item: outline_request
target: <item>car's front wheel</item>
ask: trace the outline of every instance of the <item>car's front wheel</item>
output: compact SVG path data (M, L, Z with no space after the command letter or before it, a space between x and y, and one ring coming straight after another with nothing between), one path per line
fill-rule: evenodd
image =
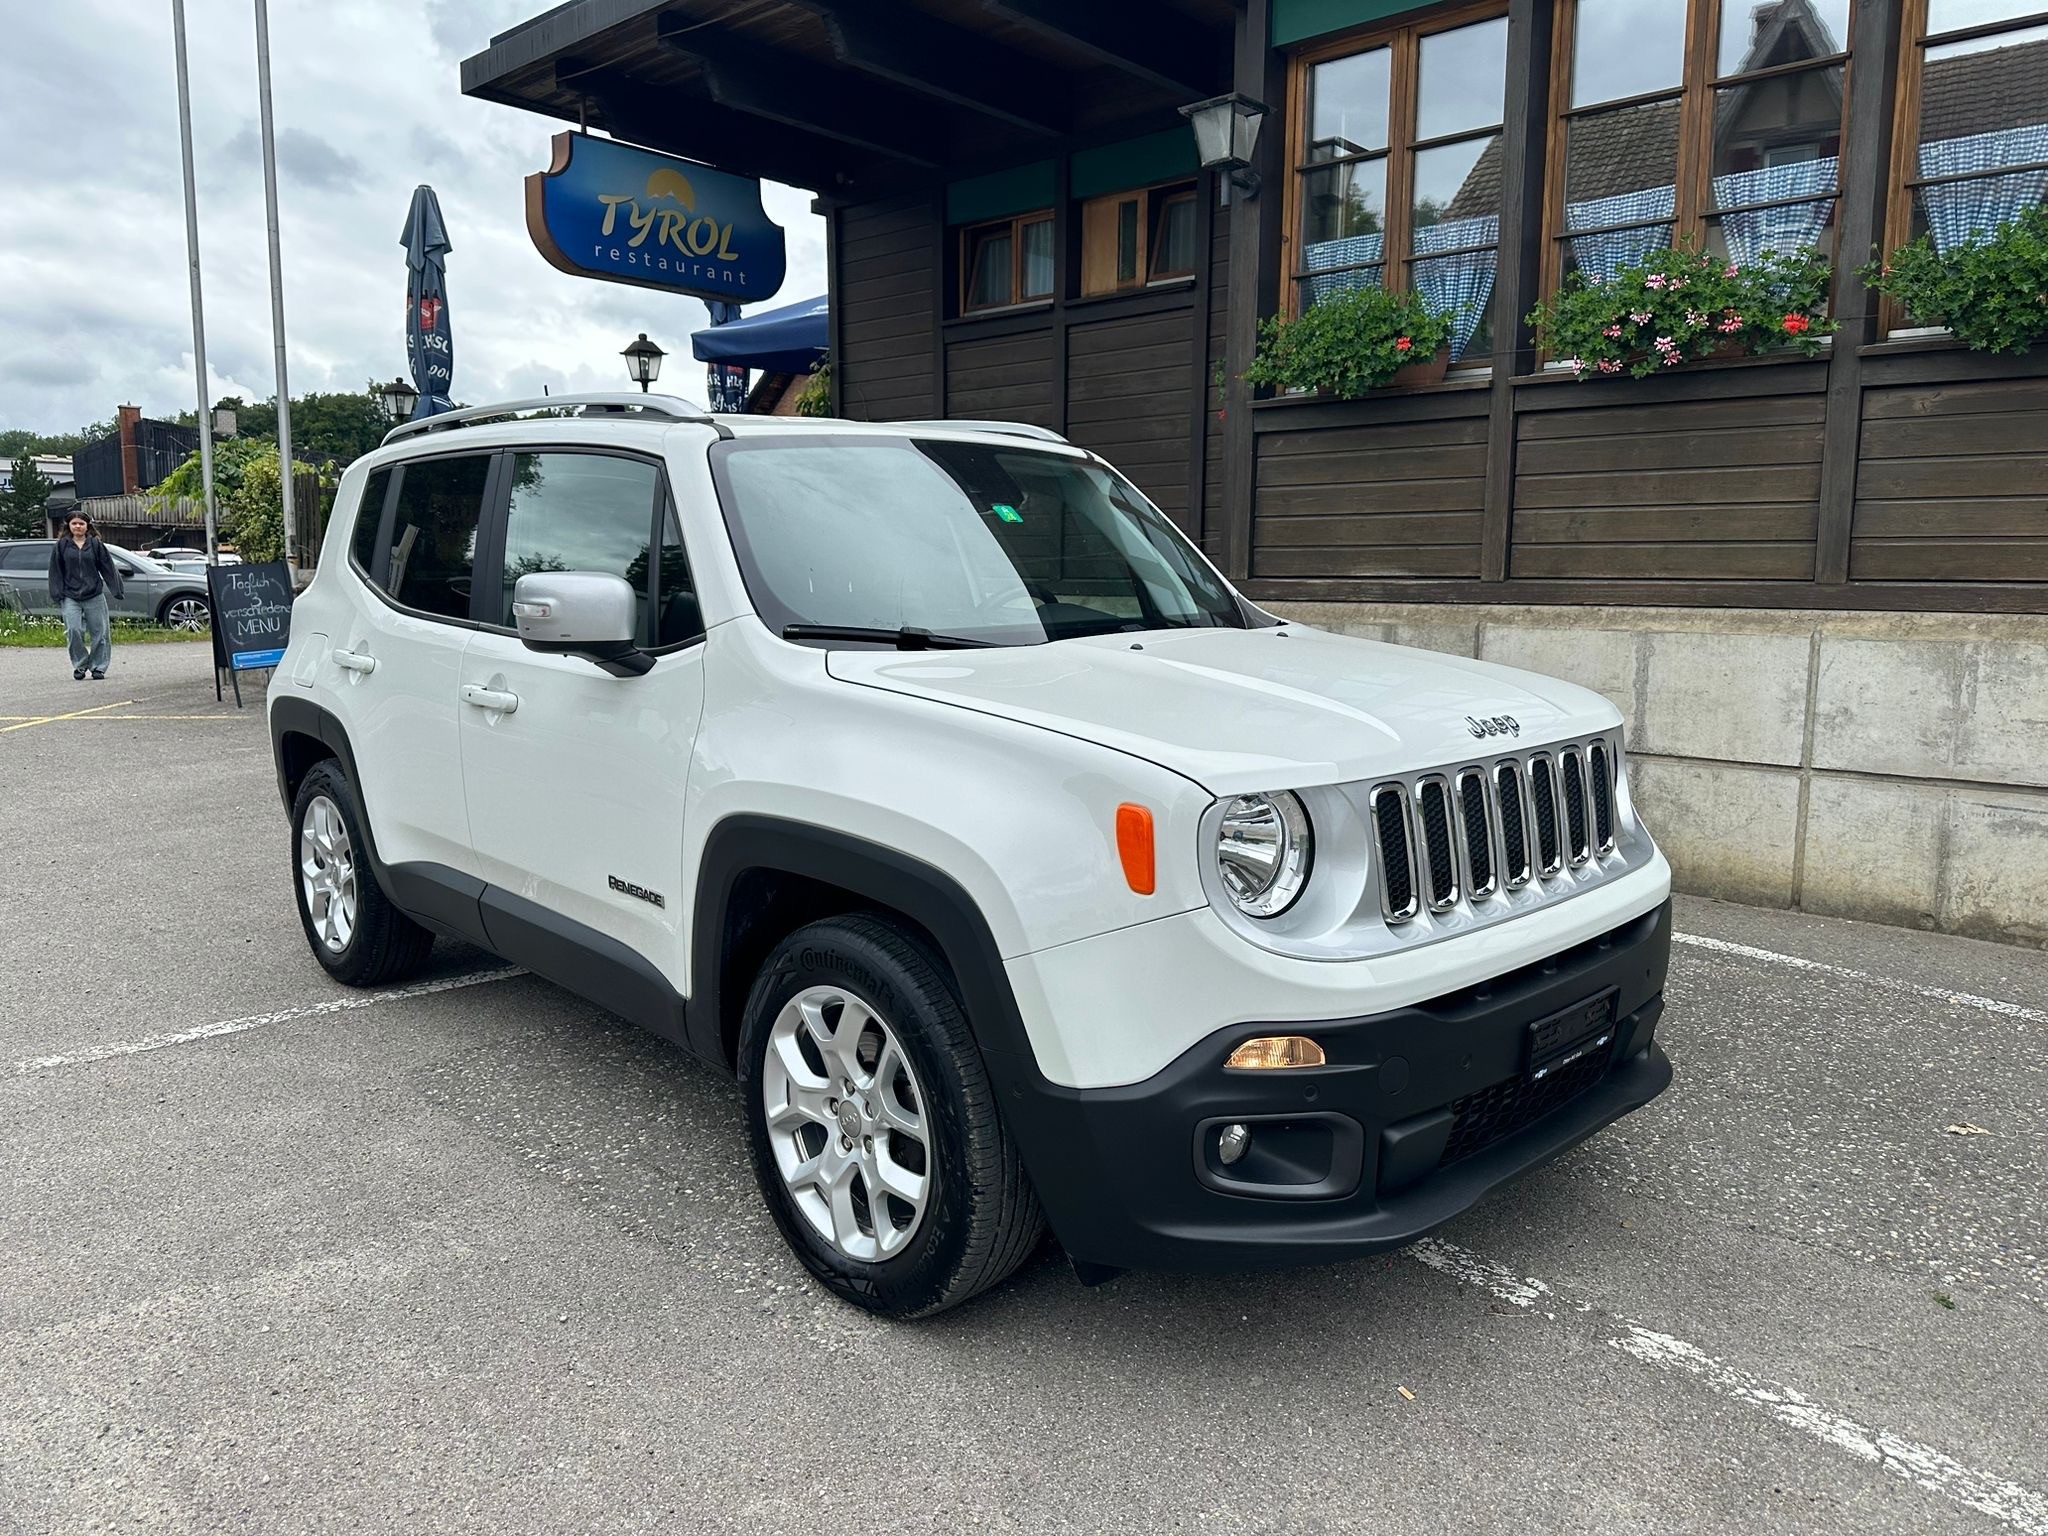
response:
M362 811L351 781L339 763L331 759L316 764L305 776L295 800L293 818L294 885L303 928L316 959L336 980L357 987L380 986L412 976L425 964L434 936L392 905L379 885L370 861Z
M932 957L901 926L864 914L815 923L785 938L765 963L747 1001L739 1048L739 1072L757 1176L780 1232L808 1269L836 1294L871 1311L900 1318L928 1315L958 1304L1006 1277L1029 1255L1042 1229L1039 1207L1007 1130L960 1003Z

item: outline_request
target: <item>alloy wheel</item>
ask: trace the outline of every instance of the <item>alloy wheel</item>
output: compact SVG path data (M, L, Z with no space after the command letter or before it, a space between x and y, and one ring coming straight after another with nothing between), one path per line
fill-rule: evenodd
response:
M339 953L347 948L356 926L358 906L357 874L351 839L336 802L323 794L308 802L300 833L300 870L308 920L316 937L330 952Z
M204 600L194 597L182 597L170 602L165 611L165 621L168 627L186 632L197 632L210 628L210 607Z
M776 1165L795 1207L814 1232L846 1259L873 1263L897 1255L917 1232L933 1199L934 1173L926 1100L908 1057L892 1027L862 1000L840 987L813 985L787 1001L771 1028L761 1080L768 1131Z

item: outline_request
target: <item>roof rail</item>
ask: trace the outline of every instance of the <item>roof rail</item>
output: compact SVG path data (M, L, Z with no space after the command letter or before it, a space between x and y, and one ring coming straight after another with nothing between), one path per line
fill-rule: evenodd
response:
M1069 439L1057 432L1034 424L996 420L954 419L928 419L890 422L886 425L903 428L932 429L950 429L1005 434L1069 445Z
M606 415L636 416L712 423L707 408L676 396L617 391L553 396L461 408L394 426L382 440L385 446L412 436L455 429L532 413L585 416Z

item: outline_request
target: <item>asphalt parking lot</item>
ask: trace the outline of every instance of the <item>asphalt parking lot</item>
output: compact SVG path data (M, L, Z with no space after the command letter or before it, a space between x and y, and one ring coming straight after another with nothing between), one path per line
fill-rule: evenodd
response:
M1050 1249L1001 1290L925 1326L887 1326L824 1297L783 1251L746 1172L732 1086L651 1038L486 955L442 945L432 980L381 996L329 984L300 939L261 706L215 705L204 647L120 648L106 683L73 683L59 651L0 652L0 1531L352 1531L1455 1531L2048 1532L2048 953L1685 900L1663 1038L1680 1075L1665 1097L1405 1254L1341 1267L1220 1279L1141 1275L1086 1290Z

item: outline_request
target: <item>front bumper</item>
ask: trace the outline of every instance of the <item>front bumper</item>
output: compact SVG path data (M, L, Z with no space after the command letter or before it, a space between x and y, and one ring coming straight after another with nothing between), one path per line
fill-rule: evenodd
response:
M1665 904L1548 959L1447 996L1385 1013L1312 1024L1241 1024L1213 1033L1151 1078L1125 1086L1077 1090L1049 1082L1026 1062L990 1053L1006 1113L1053 1229L1074 1260L1112 1268L1216 1270L1327 1262L1406 1245L1660 1093L1671 1080L1670 1062L1654 1042L1670 949L1672 906ZM1571 1064L1532 1082L1530 1026L1611 993L1612 1011ZM1265 1072L1227 1071L1223 1061L1244 1039L1275 1033L1309 1034L1326 1048L1325 1067ZM1254 1152L1225 1168L1214 1153L1217 1131L1228 1122L1250 1126Z

